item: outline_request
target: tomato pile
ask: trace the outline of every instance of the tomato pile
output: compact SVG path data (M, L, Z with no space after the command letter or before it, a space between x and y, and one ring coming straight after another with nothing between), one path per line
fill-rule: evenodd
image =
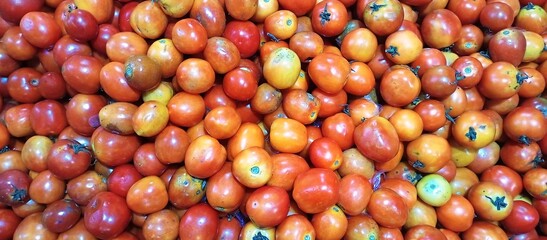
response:
M547 153L547 49L547 0L81 0L1 0L0 9L0 240L9 239L374 239L544 239L547 232L547 172L542 153Z

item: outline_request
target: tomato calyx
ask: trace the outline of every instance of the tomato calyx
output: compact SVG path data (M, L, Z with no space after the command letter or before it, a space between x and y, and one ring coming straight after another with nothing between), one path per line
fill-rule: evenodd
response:
M400 53L398 52L398 48L394 46L390 45L389 47L385 49L385 51L386 53L391 55L391 57L400 56Z
M526 145L526 146L530 145L531 141L529 137L525 135L522 135L518 138L518 142Z
M372 5L370 7L373 13L374 12L379 11L379 9L381 9L383 7L388 6L385 4L380 4L372 3Z
M463 75L460 71L456 71L455 73L455 77L456 83L465 79L467 77Z
M449 108L445 110L445 115L446 119L452 123L453 124L455 123L455 119L449 114L450 112L450 110L451 112L453 108L452 106L450 107Z
M488 50L482 50L484 51L479 51L479 54L484 57L490 59L491 59L491 58L490 54Z
M11 150L9 146L5 146L2 148L0 148L0 154L7 152Z
M421 169L425 167L425 166L420 160L416 160L412 165L412 167L416 168L417 169Z
M24 203L25 199L27 198L28 194L27 190L20 188L18 188L12 184L10 185L13 187L13 191L10 196L11 196L14 202L23 203Z
M418 76L418 73L421 67L422 66L417 66L415 67L410 67L409 70L414 73L415 76Z
M528 2L522 9L527 10L532 10L536 7L535 6L532 2Z
M326 3L323 10L319 13L320 21L321 25L324 25L331 20L331 13L327 10L328 3Z
M469 131L464 135L471 141L475 141L477 136L477 133L474 127L469 127Z
M490 198L492 197L486 196L485 197L490 200L491 204L495 206L498 211L502 209L507 207L508 205L506 201L505 200L505 196L502 197L496 196L495 199Z
M91 151L84 145L78 142L73 144L68 144L68 147L73 149L71 150L73 150L75 154L77 154L81 152L85 152L89 154L91 154Z
M516 74L517 83L519 84L515 87L515 89L519 87L524 83L524 81L528 79L530 77L527 74L520 71Z
M269 240L268 237L267 237L261 234L263 233L259 232L251 238L253 239L251 240Z
M540 164L544 162L543 156L541 151L538 151L538 152L534 158L531 162L532 165L533 163L533 168L535 168L539 166Z
M268 33L265 34L271 39L271 40L275 42L279 42L281 40L278 38L273 34L268 32Z

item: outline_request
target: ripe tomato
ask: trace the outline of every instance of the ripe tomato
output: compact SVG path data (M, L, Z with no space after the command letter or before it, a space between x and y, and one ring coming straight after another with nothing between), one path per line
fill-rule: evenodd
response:
M272 86L277 89L285 89L289 88L294 85L300 73L301 67L300 61L297 54L292 50L288 48L284 47L279 47L274 50L268 54L263 64L263 73L264 77L268 83Z
M306 147L307 143L307 131L305 125L295 120L288 118L276 118L271 124L269 135L269 140L271 145L275 150L286 153L297 153L301 151Z
M452 195L448 202L441 206L436 209L437 217L438 221L444 227L452 231L459 232L465 231L470 228L473 222L474 216L474 211L473 207L469 201L465 197L458 195Z
M94 196L86 206L83 211L85 228L96 237L103 238L112 238L121 234L129 224L131 219L131 211L128 207L124 198L110 192L101 192Z
M298 175L295 180L292 196L301 210L307 213L318 213L323 211L338 202L339 198L339 180L335 173L330 170L321 168L312 168Z
M367 1L366 6L363 13L363 20L366 26L374 33L379 36L386 36L398 30L402 24L404 17L404 11L401 2L392 0L374 0L372 1Z
M203 135L193 140L188 147L185 156L185 160L184 160L186 169L191 176L198 178L208 178L220 170L226 160L226 150L224 146L220 144L218 140L208 135Z
M342 90L348 79L351 70L349 62L343 57L339 55L330 53L325 53L325 52L318 55L312 59L308 66L308 73L311 79L315 85L326 93L335 94ZM330 0L324 2L339 2Z
M349 16L345 6L342 2L333 0L326 0L318 3L313 7L310 18L311 18L311 22L314 32L326 37L332 37L338 35L343 32L344 28L349 20Z
M286 218L289 211L289 202L290 202L288 193L282 188L270 186L263 186L253 191L248 198L246 205L246 212L251 220L258 226L264 228L274 227L280 224Z
M503 123L503 130L507 137L515 141L525 144L530 144L531 141L538 141L542 139L547 132L547 123L544 119L543 114L538 110L532 107L522 106L524 107L518 107L513 110L504 118Z
M346 234L348 227L348 220L343 211L337 206L335 205L330 207L324 211L317 213L312 216L311 222L313 226L316 231L316 235L318 239L340 239Z
M217 232L219 223L218 213L212 207L205 203L200 203L192 206L185 212L182 216L180 220L179 231L179 236L181 240L196 239L208 239L213 240Z
M287 239L315 239L316 235L316 231L310 221L303 215L299 214L295 214L287 217L276 227L276 238L282 240Z
M547 199L546 192L547 188L544 186L547 181L547 171L543 168L536 168L531 170L530 170L524 174L523 179L523 185L525 190L535 199Z
M358 215L364 211L369 203L370 197L373 191L372 186L368 180L368 179L361 175L355 173L344 176L340 181L340 198L337 204L345 213L351 216L355 216Z
M425 173L432 173L436 172L446 165L447 162L451 160L451 147L447 140L439 136L431 134L423 134L411 142L409 142L406 148L406 154L409 164L419 171Z
M348 225L346 233L344 236L345 239L380 239L380 229L378 225L371 217L362 215L351 217L348 221Z
M12 169L0 173L0 186L2 186L0 194L0 203L4 204L8 206L15 206L24 204L30 200L29 190L32 180L28 174L20 170Z
M540 219L538 211L534 208L531 204L524 201L514 201L513 209L507 218L506 218L500 222L503 227L505 231L515 234L520 234L528 232L533 230L538 224Z
M393 63L398 64L408 64L416 60L422 51L423 44L420 38L413 32L409 30L401 30L390 34L386 39L385 44L386 50L385 48L386 55Z
M194 177L189 174L184 166L179 168L174 172L168 185L168 191L169 203L178 208L183 209L188 208L196 204L202 200L205 195L206 187L206 183L204 180Z
M245 186L238 181L234 176L232 172L232 162L226 162L222 168L216 173L207 180L206 188L205 193L206 194L208 203L215 209L220 212L231 212L235 210L240 206L244 199L245 190Z
M486 238L499 239L508 239L508 237L504 230L498 226L492 223L484 221L475 221L470 228L462 233L462 239L482 239Z
M421 84L420 80L410 69L406 68L391 68L391 71L384 73L381 78L380 82L380 86L379 90L383 100L391 106L398 107L406 106L416 99L420 93L421 89Z
M364 156L378 162L385 162L395 157L399 149L400 143L396 130L388 120L382 117L376 116L365 120L357 126L354 132L354 140L357 147Z
M485 220L498 221L505 219L511 212L513 207L513 198L501 187L494 183L490 182L480 182L469 189L467 197L473 206L477 215Z
M168 195L166 186L160 178L156 176L146 176L133 184L127 193L126 199L127 205L134 213L143 214L148 214L156 212L162 209L167 205L168 201Z
M370 198L369 204L367 206L367 211L374 220L381 226L391 228L399 228L403 226L407 220L409 207L405 203L403 198L399 196L396 192L390 189L386 188L380 188L373 192Z
M409 212L408 217L405 223L404 228L411 229L417 226L423 225L427 226L436 227L437 223L437 216L435 212L435 208L428 204L418 199L412 207L409 207Z
M484 147L493 142L495 137L496 132L495 124L492 118L491 118L482 112L478 111L466 111L460 115L452 126L452 135L455 140L462 146L477 149Z
M447 47L457 41L460 37L462 25L461 21L455 13L447 9L436 9L426 15L423 19L420 28L422 35L424 43L430 47L436 48L440 48Z

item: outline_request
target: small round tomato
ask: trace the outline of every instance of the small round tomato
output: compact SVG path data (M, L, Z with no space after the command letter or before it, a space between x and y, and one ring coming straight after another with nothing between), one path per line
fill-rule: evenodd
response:
M244 199L245 190L245 186L240 183L234 176L232 172L232 162L226 162L222 168L216 173L207 180L206 189L205 195L206 194L208 203L214 208L218 211L223 212L231 212L239 208Z
M292 196L301 210L307 213L318 213L324 211L328 208L337 203L339 199L339 180L335 173L331 170L320 168L312 168L298 175L295 180Z
M376 116L365 120L357 126L354 132L354 140L357 147L364 156L378 162L385 162L395 157L399 150L400 142L396 131L392 124L386 119L382 117Z
M323 52L312 59L308 66L307 70L310 77L313 82L318 88L322 90L326 93L335 94L342 90L344 86L348 80L348 77L351 71L350 64L346 58L336 54ZM338 2L336 1L329 1L332 2Z
M367 206L367 211L370 215L380 226L392 228L399 228L403 226L407 220L409 207L405 205L404 199L400 196L394 191L388 188L380 188L372 193L369 203Z
M179 236L181 240L202 239L212 239L216 234L218 227L219 223L219 219L218 214L212 207L205 203L200 203L190 207L182 216L180 220L179 231Z
M462 146L477 149L484 147L494 141L496 130L495 124L493 120L487 115L480 111L466 111L459 116L451 127L452 133L453 138Z
M288 215L290 202L288 193L282 188L270 186L263 186L253 191L248 198L246 205L246 212L251 220L258 226L264 228L274 227L280 224Z
M467 197L473 206L477 215L482 218L486 220L495 221L499 221L504 219L510 214L513 207L513 198L501 187L494 183L490 182L480 182L469 189Z
M361 175L354 173L344 176L340 181L340 199L337 204L345 213L351 216L356 216L363 212L366 208L369 202L373 189L368 179Z
M185 167L189 174L197 178L207 178L211 176L221 169L224 164L227 155L225 147L216 139L208 135L203 135L193 140L188 147L185 156Z
M345 6L342 2L333 0L326 0L318 3L313 7L310 18L311 18L311 22L314 32L318 33L323 36L328 37L332 37L338 35L343 32L344 28L349 20L348 12Z
M268 55L263 64L263 75L267 82L275 88L280 89L285 89L289 88L294 85L300 73L301 67L300 61L297 54L292 50L285 47L281 47L274 50Z
M313 226L316 231L316 235L318 239L340 239L344 236L347 231L348 227L348 219L342 210L338 206L334 205L324 211L317 213L312 216L311 222Z
M528 232L534 230L535 226L537 226L540 220L539 213L531 204L524 201L514 201L513 208L511 212L507 217L500 222L504 229L508 232L515 234L520 234Z
M448 202L441 206L436 209L437 217L438 221L446 228L452 231L458 232L462 232L470 228L473 222L474 216L474 211L473 207L469 201L465 197L457 195L452 195Z
M167 205L168 201L168 195L166 186L160 178L156 176L148 176L141 179L134 183L128 191L126 198L127 205L133 212L141 214L149 214L158 211L162 209Z
M406 150L406 154L409 164L419 171L425 173L434 173L441 169L447 162L451 160L451 147L447 140L439 136L431 134L424 134L407 144Z
M439 207L443 205L449 201L451 197L452 189L449 182L445 178L438 174L430 174L419 180L416 186L418 195L421 200L428 204L432 206Z
M103 238L112 238L121 234L129 224L131 219L131 211L128 207L124 198L110 192L101 192L94 196L86 206L83 211L85 228L96 237Z
M259 147L250 147L250 148L243 150L235 156L233 160L232 171L235 178L242 184L247 187L253 188L257 188L263 186L268 182L272 175L272 171L273 165L271 158L267 151L263 148Z

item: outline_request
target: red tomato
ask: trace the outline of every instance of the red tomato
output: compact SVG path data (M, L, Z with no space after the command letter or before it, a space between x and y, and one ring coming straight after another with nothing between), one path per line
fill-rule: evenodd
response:
M335 173L331 170L320 168L312 168L298 175L295 180L292 195L293 198L296 202L301 210L307 213L318 213L324 211L339 201L339 180Z
M213 240L217 232L219 224L218 214L212 207L205 203L199 203L189 208L182 216L180 220L179 231L179 236L181 240L202 239L208 239Z

